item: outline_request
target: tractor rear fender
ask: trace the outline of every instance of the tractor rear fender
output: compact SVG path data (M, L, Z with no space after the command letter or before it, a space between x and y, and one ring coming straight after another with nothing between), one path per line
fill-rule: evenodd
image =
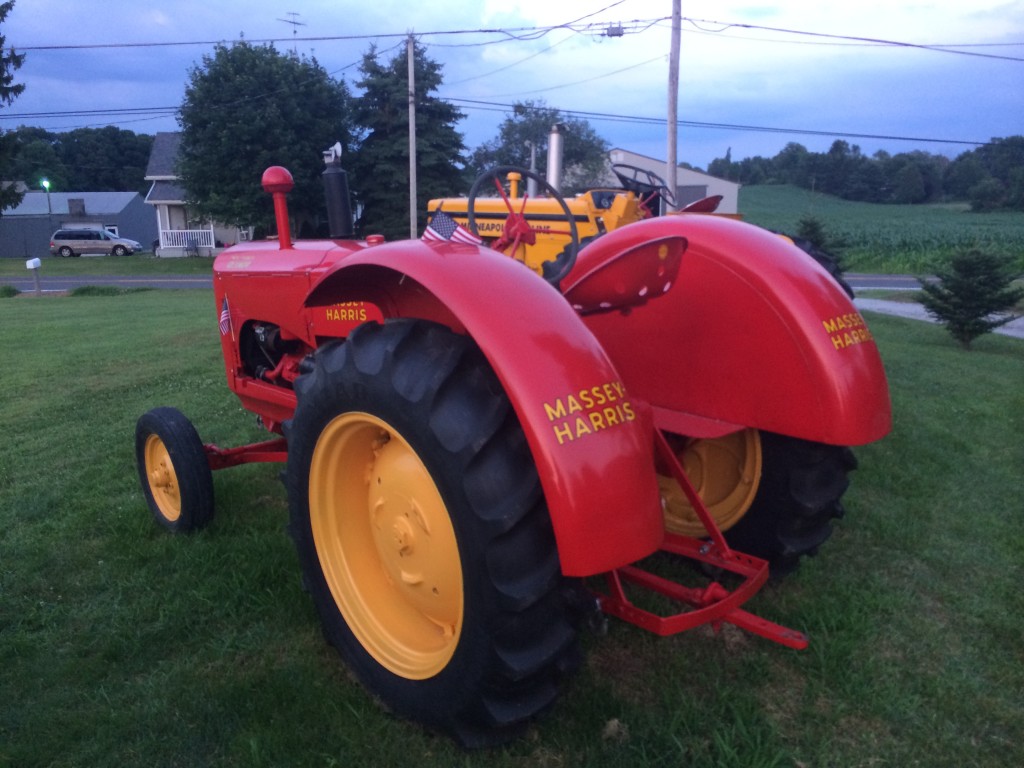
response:
M879 439L891 429L891 411L886 376L871 331L846 294L822 267L790 242L763 229L729 218L697 214L681 214L638 222L602 236L582 250L567 283L636 241L674 235L686 237L689 246L674 287L662 298L628 312L587 315L585 321L621 373L630 393L652 404L658 427L694 437L714 437L742 427L753 427L809 440L838 445L860 445Z
M472 337L486 356L513 404L535 461L551 517L564 574L577 577L603 572L643 558L657 549L663 539L663 520L654 466L652 418L649 407L623 385L622 378L593 335L556 290L524 265L488 249L467 245L404 241L368 248L349 257L315 282L304 304L310 308L362 301L374 304L384 317L416 317L443 323Z

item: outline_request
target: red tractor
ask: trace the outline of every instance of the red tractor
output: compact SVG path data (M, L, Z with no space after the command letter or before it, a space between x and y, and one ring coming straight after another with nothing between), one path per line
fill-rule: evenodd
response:
M262 186L274 196L278 239L228 248L215 260L214 287L228 385L275 438L229 450L202 443L191 423L174 408L156 408L139 418L135 447L142 487L155 518L170 531L187 532L207 524L213 513L213 470L250 462L284 462L291 528L307 586L329 639L371 694L395 712L476 747L509 739L555 700L562 682L578 663L579 629L602 610L665 636L705 623L731 623L792 648L805 647L805 636L753 615L740 606L767 581L771 562L783 571L826 538L854 463L848 447L877 440L891 428L887 385L875 343L848 296L818 264L786 240L740 221L700 214L648 218L608 232L579 249L576 236L542 273L473 240L451 220L429 239L387 242L380 236L354 240L345 177L337 156L326 154L329 240L292 242L285 196L293 182L285 168L268 168ZM641 561L660 550L699 562L697 587L654 574ZM656 613L638 604L646 590L665 596L677 609ZM510 237L531 237L531 223L512 208L507 216ZM683 507L690 517L666 527Z

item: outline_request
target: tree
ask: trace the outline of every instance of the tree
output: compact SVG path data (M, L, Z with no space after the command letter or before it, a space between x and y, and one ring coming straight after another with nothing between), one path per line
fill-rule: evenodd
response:
M526 101L514 104L512 115L508 115L499 128L499 133L496 138L477 147L470 156L469 166L474 176L496 165L513 165L530 168L531 145L534 149L538 174L546 175L548 142L552 127L558 124L563 135L563 171L562 194L572 194L602 183L607 172L608 143L598 135L586 120L566 117L559 110L549 107L543 102Z
M141 135L111 125L101 128L80 128L58 136L58 152L69 177L65 189L88 191L138 191L143 194L149 187L144 177L153 141L153 136Z
M974 152L965 152L956 158L947 168L944 175L943 186L945 193L955 199L964 200L969 199L969 190L990 176L979 158Z
M1015 316L1003 314L1024 296L1024 288L1011 286L1014 276L1008 262L991 254L975 250L955 255L948 268L938 271L939 283L923 282L920 300L930 314L946 326L948 331L965 349L969 349L972 340L1012 320Z
M346 152L352 145L350 93L343 81L334 81L315 59L282 54L269 45L258 46L243 42L229 46L219 45L191 71L179 117L182 130L178 167L190 209L200 216L232 225L270 227L274 221L271 197L263 191L260 182L265 169L276 164L289 168L296 186L289 196L289 207L295 218L318 219L323 209L322 152L339 141Z
M19 54L5 45L5 37L0 34L0 102L8 106L24 91L26 85L14 82L14 74L24 63L24 54ZM8 179L7 172L11 167L15 159L17 151L17 141L8 131L0 134L0 171L3 179ZM13 207L21 202L23 195L14 185L0 185L0 212ZM2 24L14 6L14 0L0 3L0 24Z
M19 145L18 154L8 178L18 179L26 182L30 188L38 188L41 178L49 179L54 189L66 191L136 191L144 194L150 185L144 179L154 137L108 126L103 128L82 128L63 133L51 133L42 128L19 126L13 133Z
M365 132L358 152L349 167L362 211L357 226L363 234L380 233L391 239L408 237L409 233L409 110L408 59L404 49L385 65L378 60L376 48L372 47L364 56L360 68L363 78L355 83L365 91L356 102L355 121ZM465 146L456 125L463 117L462 112L434 94L442 81L441 65L427 57L424 48L414 44L414 60L417 174L417 196L420 203L417 213L417 232L425 226L427 199L454 195L462 185L462 165Z
M56 142L51 138L31 138L27 140L23 133L25 127L19 127L13 134L18 143L17 155L11 166L10 174L7 178L23 181L32 189L40 189L42 178L51 181L52 189L65 191L71 189L68 182L69 173L58 153Z
M924 180L918 167L912 163L905 163L897 173L894 180L893 200L897 203L909 204L920 203L926 199L926 194Z

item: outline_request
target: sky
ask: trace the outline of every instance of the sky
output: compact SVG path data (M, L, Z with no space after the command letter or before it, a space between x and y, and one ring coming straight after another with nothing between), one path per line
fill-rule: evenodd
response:
M131 0L17 0L0 33L26 60L14 79L27 87L12 105L0 109L0 130L34 125L54 132L110 125L145 134L179 129L172 113L181 103L191 72L218 43L272 41L279 50L314 56L332 77L345 79L355 92L361 56L375 43L385 62L401 51L410 32L442 68L444 83L436 95L456 101L466 117L457 125L470 149L495 138L511 104L531 99L585 119L611 146L666 159L671 0L371 0L279 0L168 0L162 4ZM791 141L823 153L839 138L866 153L922 151L954 157L993 138L1024 134L1024 0L862 0L839 3L805 0L718 0L714 3L682 3L677 160L703 169L715 158L773 157Z

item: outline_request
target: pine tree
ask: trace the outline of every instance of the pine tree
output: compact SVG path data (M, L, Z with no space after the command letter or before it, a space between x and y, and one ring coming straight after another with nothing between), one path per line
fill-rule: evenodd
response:
M18 70L24 61L24 54L19 54L5 45L5 37L0 34L0 102L8 106L25 90L25 84L14 84L14 72ZM9 170L14 163L18 147L17 137L9 132L0 133L0 173L4 179L8 179L4 172ZM13 185L0 186L0 212L20 204L24 194ZM14 0L0 3L0 24L2 24L14 6Z
M364 55L360 70L363 78L355 84L365 91L356 101L355 122L367 132L358 150L346 164L361 212L357 226L363 234L380 233L391 239L407 238L409 234L408 62L405 47L387 65L379 62L375 48ZM419 203L417 231L423 231L428 199L456 195L462 185L461 167L465 146L455 124L464 116L457 108L433 94L442 82L441 66L426 56L423 47L414 45L414 70L416 101L417 194Z
M924 282L920 300L930 314L947 327L948 332L966 349L970 349L972 340L1014 319L1014 315L1005 313L1024 296L1024 288L1011 286L1014 276L1007 261L988 253L974 250L953 256L949 268L937 271L938 283Z

